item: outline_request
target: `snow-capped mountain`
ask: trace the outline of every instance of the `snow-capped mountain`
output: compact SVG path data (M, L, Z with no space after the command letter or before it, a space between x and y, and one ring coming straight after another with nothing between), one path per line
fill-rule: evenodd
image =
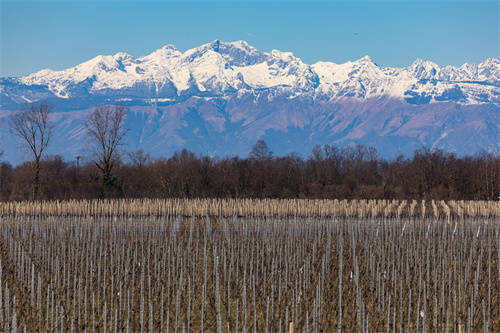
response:
M101 55L74 67L59 71L47 69L19 78L3 78L0 82L0 121L27 103L45 101L54 107L54 122L75 134L74 140L64 146L56 140L57 151L70 154L81 147L85 111L97 105L122 103L129 106L130 145L150 150L159 155L167 155L175 149L186 148L200 152L223 155L232 154L245 154L257 139L266 137L279 153L293 151L306 152L315 144L331 143L346 144L359 142L374 145L385 155L406 154L423 145L442 148L459 153L470 153L482 150L498 152L498 114L500 102L500 60L491 58L481 63L441 67L432 62L418 59L407 67L399 68L378 66L368 55L348 63L318 62L310 66L291 53L278 51L261 52L244 41L225 43L218 40L183 52L169 44L145 56L136 58L123 52L112 55ZM0 140L12 141L2 126ZM19 155L4 148L11 159L19 159ZM472 139L463 136L469 131L482 139Z

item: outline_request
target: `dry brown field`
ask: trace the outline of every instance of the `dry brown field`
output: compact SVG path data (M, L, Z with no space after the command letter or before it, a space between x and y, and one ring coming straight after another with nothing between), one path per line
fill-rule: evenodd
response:
M307 200L112 200L32 203L0 203L0 331L126 331L289 332L291 327L297 332L365 331L500 331L500 226L497 202L347 201Z
M109 199L105 200L32 201L20 201L0 202L0 215L22 215L95 216L170 216L175 215L196 216L293 216L308 217L312 216L367 217L434 217L438 218L465 217L500 217L500 201L465 201L369 200L272 199Z

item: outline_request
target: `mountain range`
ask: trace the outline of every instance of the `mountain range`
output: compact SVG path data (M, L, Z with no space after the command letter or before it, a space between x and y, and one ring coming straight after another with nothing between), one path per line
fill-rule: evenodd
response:
M213 156L246 155L258 139L264 139L277 156L292 152L307 155L316 144L350 145L359 143L375 147L384 158L410 154L419 147L437 148L460 155L482 152L499 153L500 61L494 57L477 64L466 63L459 67L438 65L432 62L418 59L408 66L400 68L379 66L368 56L347 63L319 62L309 65L291 53L278 51L262 52L243 41L225 42L216 41L183 52L169 44L145 56L137 58L122 52L112 55L100 55L88 61L67 69L58 71L47 69L22 77L0 78L0 148L6 152L4 158L14 163L22 161L27 155L21 152L8 128L9 116L32 103L45 102L52 106L51 121L56 129L48 154L60 154L69 159L86 151L85 116L94 106L119 104L128 106L126 126L129 130L126 142L126 150L144 149L154 156L168 156L175 151L186 148L195 152Z

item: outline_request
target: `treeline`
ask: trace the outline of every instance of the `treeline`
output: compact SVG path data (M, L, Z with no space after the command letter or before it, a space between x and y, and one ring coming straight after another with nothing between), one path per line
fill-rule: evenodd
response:
M102 171L95 162L81 163L64 161L60 156L51 156L40 161L38 199L87 199L109 197L123 198L214 197L249 198L297 198L382 199L489 200L498 200L500 193L500 159L495 155L487 154L465 157L459 157L439 150L431 151L425 148L415 151L411 158L399 157L392 160L381 159L375 149L361 146L342 148L329 145L315 147L308 158L302 158L295 154L275 158L264 143L259 141L248 158L231 157L225 158L214 158L196 155L186 150L179 152L168 158L151 159L148 154L140 151L114 159L112 173L103 187ZM15 167L4 161L0 166L0 200L29 200L32 194L33 162L27 162Z

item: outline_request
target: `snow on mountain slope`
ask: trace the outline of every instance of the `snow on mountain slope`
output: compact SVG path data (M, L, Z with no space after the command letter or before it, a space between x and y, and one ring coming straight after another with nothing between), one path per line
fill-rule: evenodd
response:
M472 64L466 63L459 67L449 66L445 66L441 68L435 63L418 59L408 67L408 71L413 74L416 78L421 79L448 81L452 82L469 81L493 83L500 81L500 63L499 59L489 58L483 62L478 64Z
M314 71L319 74L320 81L320 85L319 89L322 94L331 95L337 97L351 97L368 98L387 95L393 97L402 97L410 85L417 82L416 77L410 76L408 72L390 68L382 68L375 64L369 56L365 56L356 61L343 64L336 64L329 62L318 62L312 66Z
M333 98L340 97L368 98L385 95L418 103L454 99L463 103L499 102L500 60L491 58L479 64L465 64L460 67L446 66L441 68L435 63L418 59L406 68L379 67L368 55L356 61L340 64L321 62L311 65L305 64L291 53L274 50L268 53L259 51L244 41L225 43L216 41L182 52L170 44L144 57L135 58L125 53L118 53L112 56L98 56L77 66L61 71L46 69L21 78L20 82L26 85L44 85L57 96L64 98L76 97L85 94L108 94L129 88L141 89L143 98L173 97L187 93L191 95L199 93L218 96L244 89L286 88L294 94L311 94Z
M176 150L186 148L199 153L226 156L230 154L246 155L257 139L265 139L278 156L293 151L306 155L315 144L328 143L342 145L361 143L376 147L383 156L408 155L421 146L444 149L459 154L470 154L484 151L500 153L500 60L490 58L479 64L465 64L459 67L438 65L432 62L418 59L406 67L399 68L379 66L368 56L347 63L319 62L309 65L291 53L274 50L263 53L242 40L228 43L216 41L182 52L169 44L145 56L134 57L126 53L99 56L73 67L59 71L47 69L19 78L0 78L0 148L5 151L5 158L15 163L25 158L18 150L14 139L6 130L10 115L28 103L47 102L53 107L52 121L56 129L49 153L58 153L69 159L77 153L85 155L85 116L94 106L122 104L128 106L127 126L130 130L127 140L128 150L142 148L157 156L166 156Z

